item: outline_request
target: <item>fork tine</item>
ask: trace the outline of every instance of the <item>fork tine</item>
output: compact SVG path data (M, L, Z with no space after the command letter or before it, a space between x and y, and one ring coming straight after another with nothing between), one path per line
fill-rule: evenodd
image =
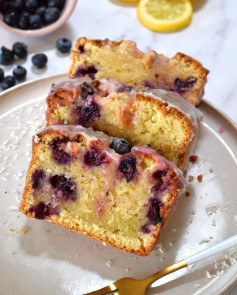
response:
M95 291L88 293L82 295L101 295L109 293L113 291L114 291L118 290L113 283L105 287Z

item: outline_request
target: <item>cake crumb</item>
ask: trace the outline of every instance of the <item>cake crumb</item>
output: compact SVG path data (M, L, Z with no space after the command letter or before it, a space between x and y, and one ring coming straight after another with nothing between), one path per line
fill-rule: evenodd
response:
M218 211L218 207L216 205L212 205L212 206L207 207L206 210L207 215L210 216L214 214Z
M210 173L213 173L214 171L211 167L209 170Z
M13 228L10 228L11 233L12 232L16 232L15 231Z
M209 271L206 271L206 275L209 280L210 278L211 280L212 276Z
M16 231L16 233L21 234L25 234L29 231L24 227L22 228L21 229Z
M48 233L52 230L47 230L44 232Z
M191 174L188 179L190 183L191 182L195 179L194 178Z
M221 134L224 133L226 129L225 126L221 126L219 130L220 135Z
M110 268L112 267L112 262L113 261L109 260L107 261L106 262L106 266Z
M201 286L201 284L199 283L195 283L195 288L200 288Z
M197 163L198 159L198 156L194 155L193 155L189 157L189 161L194 164Z
M201 174L197 176L197 179L199 183L202 182L203 178L203 175Z
M189 197L190 195L190 193L188 192L186 192L186 197Z
M11 253L14 255L17 254L17 251L15 251Z
M200 241L199 244L200 245L202 245L204 243L209 243L211 241L208 239L204 239Z

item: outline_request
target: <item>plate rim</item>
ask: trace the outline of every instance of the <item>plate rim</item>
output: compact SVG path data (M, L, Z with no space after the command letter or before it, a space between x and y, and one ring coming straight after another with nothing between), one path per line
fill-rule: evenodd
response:
M1 93L0 94L0 100L4 99L4 97L17 91L29 86L29 85L49 80L54 79L58 79L61 77L63 78L67 78L68 74L66 73L58 73L58 74L43 76L45 77L36 78L29 81L24 82L13 87ZM205 98L203 98L201 104L204 104L215 113L220 115L223 119L229 123L236 133L237 135L237 123L224 112L220 109L214 103L209 100ZM237 273L227 284L220 289L219 288L219 293L215 295L223 295L227 293L232 288L236 285L237 281Z

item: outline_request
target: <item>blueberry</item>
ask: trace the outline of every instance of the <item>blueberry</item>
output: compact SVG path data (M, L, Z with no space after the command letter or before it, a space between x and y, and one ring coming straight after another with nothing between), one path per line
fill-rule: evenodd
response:
M8 0L4 0L0 2L0 10L2 14L6 14L8 12L12 9L12 2Z
M25 5L28 10L28 11L32 11L38 7L39 7L39 1L37 0L25 0Z
M5 90L14 86L15 86L16 82L14 77L12 76L7 76L5 77L4 77L1 83L1 86L2 90Z
M32 28L32 30L41 28L43 25L43 21L40 15L36 14L33 14L29 16L29 26L31 30Z
M198 78L192 77L190 77L186 80L188 81L181 80L183 79L176 78L174 83L175 89L179 93L183 93L187 88L191 87L196 83L197 79Z
M59 51L63 53L68 53L70 50L72 45L70 40L69 40L65 38L59 38L56 43L56 46Z
M16 66L13 70L13 75L16 79L20 81L21 80L25 79L27 72L25 68L21 66L17 65L19 66Z
M3 46L0 51L0 64L5 65L10 65L14 63L14 55L13 51L10 50Z
M20 16L19 22L18 25L19 28L24 30L29 29L29 18L30 14L27 12L22 12Z
M4 22L8 25L13 27L17 27L20 19L20 15L19 12L15 11L11 11L11 12L6 13L3 18Z
M40 68L44 68L45 67L48 60L46 55L42 53L38 53L40 54L35 54L32 58L32 62L36 67L40 69Z
M54 160L61 165L65 165L69 163L71 161L72 157L66 152L61 147L69 141L69 138L66 137L62 139L58 138L53 139L50 143L50 146L52 151L52 155Z
M28 53L27 48L27 47L24 43L20 42L15 42L13 45L12 49L14 54L18 57L21 58L26 58Z
M48 216L50 216L50 210L49 206L48 206L43 202L41 202L38 204L30 207L29 211L30 213L34 213L35 214L35 218L39 219L43 219Z
M43 182L46 177L46 175L43 169L38 169L34 171L31 177L32 187L34 189L40 189L42 186Z
M65 4L65 0L48 0L47 6L50 7L56 7L60 9L61 9L63 8Z
M87 151L84 156L84 163L90 166L100 166L102 164L107 162L106 158L106 154L104 153L99 152L96 150L90 150L92 151Z
M156 171L152 174L152 177L157 180L161 180L162 178L163 177L167 175L167 172L163 170L158 170Z
M61 13L59 9L55 7L50 7L48 8L47 8L44 15L44 19L47 24L51 24L52 23L59 19L60 15L60 13Z
M100 111L101 107L93 100L92 100L88 102L87 102L84 107L80 106L77 106L76 109L76 121L80 124L85 127L88 127L92 121L93 122L96 119L101 117Z
M24 1L22 0L15 0L11 1L11 8L14 10L22 11L23 10L25 5L24 6Z
M44 18L45 10L46 12L46 7L45 6L41 6L37 8L35 12L35 13L39 15L43 18Z
M112 141L112 145L111 143L110 148L114 149L116 153L123 155L129 153L131 150L131 146L129 142L124 138L118 137L114 137Z
M0 82L3 80L4 76L4 72L2 68L0 68Z
M78 68L75 74L74 73L74 77L79 77L77 78L82 77L88 76L92 79L95 79L95 75L97 72L98 71L94 65L93 65L86 67L83 65L79 67Z
M150 220L152 224L156 225L158 223L162 221L162 218L160 214L160 208L162 205L162 204L159 200L155 199L152 199L151 202L147 216L149 220Z
M76 194L77 190L76 188L76 184L73 178L67 178L63 175L55 175L51 177L50 176L49 182L51 185L55 190L56 195L60 200L62 199L66 201L69 200L76 200Z
M82 98L85 99L90 95L93 95L94 93L94 91L90 84L86 83L88 82L83 82L80 87L81 91L81 93L80 93Z
M123 175L126 178L127 182L128 182L134 178L136 170L136 158L133 156L130 155L128 156L123 157L119 165L118 169Z

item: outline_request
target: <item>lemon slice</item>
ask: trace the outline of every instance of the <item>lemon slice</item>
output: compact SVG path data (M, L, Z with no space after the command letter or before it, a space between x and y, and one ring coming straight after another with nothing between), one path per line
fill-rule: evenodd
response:
M126 2L138 2L140 0L121 0L119 1Z
M186 26L191 22L192 16L193 11L191 2L188 0L140 0L137 10L137 15L140 22L145 26L152 30L163 32L174 31L182 28Z

